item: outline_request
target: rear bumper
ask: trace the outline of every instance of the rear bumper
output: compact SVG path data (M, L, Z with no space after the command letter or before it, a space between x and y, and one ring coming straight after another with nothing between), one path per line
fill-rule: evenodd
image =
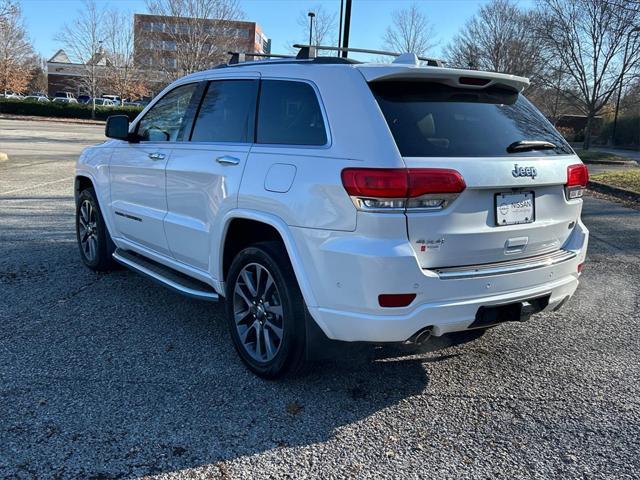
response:
M485 297L447 303L423 304L407 315L373 315L319 308L310 309L311 313L328 337L336 340L378 342L404 342L419 331L427 327L433 327L432 334L438 336L451 332L466 330L474 321L479 307L499 305L517 302L550 294L549 304L545 311L553 310L564 300L573 295L578 285L577 275L566 277L562 280L537 287L512 293Z
M588 240L588 231L579 221L563 249L573 253L565 260L525 271L444 279L433 270L422 270L418 265L409 244L391 239L373 240L360 237L353 239L327 239L326 234L316 238L318 243L314 249L312 238L305 238L311 249L305 253L313 259L312 283L319 305L308 306L312 317L329 338L343 341L398 342L405 341L424 328L431 327L434 336L467 329L474 321L479 308L513 303L549 295L549 303L545 310L549 312L573 295L578 285L578 265L584 262ZM376 297L381 293L416 293L416 298L407 308L380 308Z

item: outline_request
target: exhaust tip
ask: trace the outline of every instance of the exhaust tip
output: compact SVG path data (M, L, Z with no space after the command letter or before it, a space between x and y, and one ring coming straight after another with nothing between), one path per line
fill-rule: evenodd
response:
M409 342L413 343L417 345L420 345L426 342L431 338L432 334L433 326L429 326L422 329L415 334L410 338Z

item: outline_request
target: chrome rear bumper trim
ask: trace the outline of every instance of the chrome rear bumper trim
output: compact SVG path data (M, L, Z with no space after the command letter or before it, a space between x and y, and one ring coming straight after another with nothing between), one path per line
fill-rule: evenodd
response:
M524 271L547 267L568 261L576 257L576 252L567 250L559 250L552 253L538 256L508 261L466 266L432 269L442 279L459 279L491 276Z

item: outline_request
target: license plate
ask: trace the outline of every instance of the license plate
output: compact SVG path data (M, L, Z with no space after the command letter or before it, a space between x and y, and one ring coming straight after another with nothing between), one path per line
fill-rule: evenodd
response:
M535 211L534 196L533 192L524 192L522 193L500 193L495 195L496 221L496 225L501 226L531 223L535 220Z

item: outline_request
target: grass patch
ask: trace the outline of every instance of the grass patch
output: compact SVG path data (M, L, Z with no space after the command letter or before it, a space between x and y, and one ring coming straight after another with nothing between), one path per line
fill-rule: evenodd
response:
M575 151L582 161L586 163L591 162L627 162L630 160L628 158L618 155L606 152L597 151L593 150L586 150L580 149Z
M630 169L630 170L614 172L608 172L596 174L591 176L590 179L599 182L612 186L622 188L633 191L640 194L640 169Z

